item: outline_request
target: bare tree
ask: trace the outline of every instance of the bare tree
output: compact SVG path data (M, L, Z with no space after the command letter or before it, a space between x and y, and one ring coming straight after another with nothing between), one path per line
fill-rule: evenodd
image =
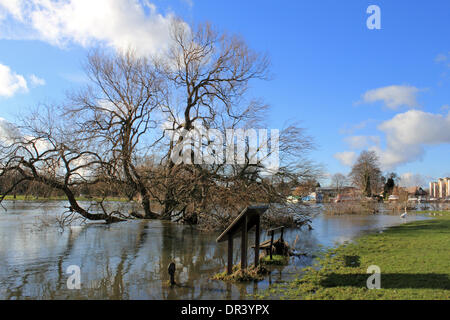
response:
M246 101L246 92L250 81L256 79L263 79L267 78L268 59L250 50L242 39L215 31L210 25L201 25L195 30L188 29L182 22L175 22L172 27L173 46L171 48L168 61L161 65L172 89L172 99L174 103L168 105L162 110L167 116L167 129L174 131L182 129L188 132L193 131L200 126L207 129L219 129L224 133L226 129L231 129L239 126L244 127L257 118L259 112L263 112L268 107L254 100ZM217 184L211 178L225 172L229 173L239 169L242 175L245 168L226 168L221 165L207 168L199 165L175 165L169 158L176 144L182 142L180 137L177 141L171 140L166 158L164 208L163 214L168 217L178 208L185 212L189 208L194 211L203 211L206 206L206 196L209 187ZM196 214L191 211L184 219L196 220ZM182 178L189 180L188 184L179 184Z
M337 173L332 176L331 181L332 184L336 189L338 193L339 194L344 186L346 186L348 180L346 176L340 173Z
M70 209L88 219L114 221L131 218L118 211L108 212L101 200L98 204L101 213L80 206L74 195L82 189L104 197L115 194L138 200L144 211L142 218L172 219L194 224L204 221L215 224L227 221L245 206L254 202L282 203L293 187L306 179L313 180L320 172L318 166L307 158L307 152L313 148L312 139L295 123L280 130L279 139L271 137L257 148L267 147L266 159L275 153L279 153L280 166L273 171L263 158L252 162L253 149L249 137L245 137L241 154L245 160L237 164L218 161L206 164L195 162L195 147L191 152L187 162L175 163L171 157L179 144L185 142L179 131L199 137L200 148L207 147L215 143L215 137L201 131L213 129L225 137L229 129L245 130L266 128L264 121L269 107L260 100L249 97L248 88L251 81L268 79L269 60L266 56L252 51L240 37L216 31L208 24L191 29L179 20L172 25L172 42L166 56L155 58L136 56L132 50L120 53L112 53L98 50L89 54L85 68L91 82L85 88L70 95L64 107L49 111L48 116L34 115L20 127L22 133L1 148L0 177L13 174L18 177L4 195L13 192L24 182L31 181L46 185L65 194L69 198ZM225 150L227 140L220 142Z
M78 203L74 190L81 184L94 184L100 182L98 173L109 168L109 164L104 161L101 154L95 146L91 145L89 141L76 138L74 134L62 126L53 108L39 110L23 121L22 126L15 128L8 137L4 137L0 147L0 177L13 173L16 175L16 179L0 198L0 203L9 194L15 190L22 183L31 181L63 192L66 196L70 205L68 211L77 213L89 220L104 220L109 223L123 221L123 219L103 209L101 212L92 212Z
M216 31L209 24L201 25L194 30L189 29L182 23L174 23L172 30L173 44L167 61L159 65L168 80L171 91L171 102L162 109L167 116L166 128L172 131L183 130L189 133L200 129L216 129L225 137L227 129L255 129L264 127L264 118L269 107L258 99L251 99L248 94L249 82L256 80L265 80L269 78L269 61L266 56L252 51L241 38ZM167 217L181 214L181 220L195 224L200 216L222 213L238 212L238 208L253 202L280 202L284 197L279 187L289 181L296 181L302 177L313 177L316 173L316 166L302 155L312 148L311 138L305 134L303 129L294 124L280 131L279 148L280 160L283 164L275 174L267 175L268 168L260 161L253 164L250 160L250 147L247 140L244 153L245 163L230 165L221 162L210 165L195 164L195 153L191 153L191 164L176 164L169 159L177 144L181 143L182 137L170 141L167 154L162 164L165 168L164 175L163 215ZM213 141L208 137L201 141L202 146L207 146Z
M130 190L129 199L137 194L145 213L145 218L157 218L158 214L151 210L151 192L148 186L152 181L152 171L144 170L142 167L156 143L162 138L158 125L157 113L165 98L165 90L163 81L159 76L153 63L145 58L138 57L130 50L124 53L112 54L96 51L89 55L86 66L86 71L92 83L86 89L71 96L71 103L66 107L65 114L69 116L76 125L77 133L84 136L87 140L94 141L99 144L107 155L109 163L114 170L110 171L115 180L120 182Z
M377 154L373 151L362 151L357 160L353 166L349 176L353 184L360 188L360 189L366 196L370 196L374 193L378 192L379 190L381 178L381 173L379 161Z

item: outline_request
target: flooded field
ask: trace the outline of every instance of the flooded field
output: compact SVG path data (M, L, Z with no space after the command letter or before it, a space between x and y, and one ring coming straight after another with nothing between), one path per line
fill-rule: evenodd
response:
M0 299L242 299L267 287L272 283L291 279L303 268L312 264L316 253L325 248L351 240L362 234L379 231L389 226L424 218L420 216L410 216L405 220L396 215L330 216L319 214L314 218L311 231L306 228L287 230L285 238L298 252L307 253L305 257L292 257L289 266L275 268L265 280L253 283L233 284L210 280L215 273L223 271L226 265L226 243L217 244L215 240L218 234L202 233L192 227L157 221L130 221L112 225L94 224L68 227L63 230L45 222L63 211L64 202L38 202L6 201L2 204L7 210L0 211ZM67 268L72 265L79 266L81 271L81 290L69 290L66 285L68 277ZM168 277L167 268L171 261L176 263L176 280L179 285L172 288L167 284ZM234 261L239 261L239 250L234 251ZM254 237L249 236L251 246ZM267 237L262 233L262 241ZM253 261L251 254L248 261Z

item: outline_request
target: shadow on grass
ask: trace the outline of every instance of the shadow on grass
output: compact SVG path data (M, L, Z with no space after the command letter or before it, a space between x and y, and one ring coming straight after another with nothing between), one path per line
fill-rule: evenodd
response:
M408 288L415 289L445 289L450 290L450 279L448 275L444 274L387 274L381 273L381 289L404 289ZM324 287L335 287L346 286L366 288L367 287L366 283L368 278L371 274L329 274L320 284Z
M350 256L346 255L345 257L344 255L344 262L346 267L351 267L355 268L360 266L360 257L358 256Z

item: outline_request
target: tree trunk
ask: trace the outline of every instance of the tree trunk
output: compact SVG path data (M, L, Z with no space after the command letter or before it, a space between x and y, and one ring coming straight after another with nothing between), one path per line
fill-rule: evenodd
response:
M104 220L108 223L113 223L125 221L127 220L123 219L116 217L110 216L106 214L92 214L87 211L78 205L78 203L76 200L74 195L70 189L64 186L63 190L65 193L71 206L70 209L78 213L87 219L95 221Z
M155 213L151 211L150 202L148 195L143 195L141 202L142 205L144 210L145 215L144 218L147 219L158 219L160 216Z

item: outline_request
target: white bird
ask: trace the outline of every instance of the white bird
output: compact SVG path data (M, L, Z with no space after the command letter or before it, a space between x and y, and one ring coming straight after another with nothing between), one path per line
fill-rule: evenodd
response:
M402 218L406 218L407 214L407 210L405 206L405 212L403 214L402 213L400 217Z

